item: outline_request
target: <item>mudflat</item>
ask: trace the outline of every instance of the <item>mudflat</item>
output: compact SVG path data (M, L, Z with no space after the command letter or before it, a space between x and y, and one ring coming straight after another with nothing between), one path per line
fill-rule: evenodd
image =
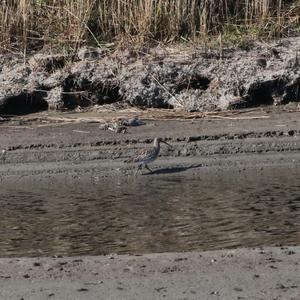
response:
M181 176L197 174L209 175L216 174L227 176L232 172L241 172L251 169L258 172L262 169L279 166L289 168L299 168L300 149L299 112L274 107L214 115L186 117L175 112L158 113L154 110L146 113L141 111L109 113L66 113L62 114L40 113L27 116L8 119L0 123L1 141L0 173L2 186L30 181L35 182L52 179L59 180L63 178L79 182L96 177L100 182L124 176L134 178L135 166L123 162L130 157L139 149L151 146L153 138L157 136L171 143L172 148L163 147L159 158L152 164L153 174L142 171L143 180L147 180L148 176L173 176L180 172ZM198 252L131 255L120 256L116 255L98 256L14 258L0 258L0 299L298 299L300 292L299 247L275 247ZM126 128L126 134L103 129L103 123L109 123L122 115L128 117L138 116L146 125Z
M274 248L244 249L201 252L179 253L151 254L140 256L119 256L115 255L91 257L82 256L78 257L0 259L0 299L128 299L222 299L226 300L239 299L298 299L300 292L300 271L299 267L300 251L299 247L272 247Z
M0 173L2 181L13 176L25 177L44 174L51 176L71 176L96 172L99 177L122 176L133 175L135 166L124 162L142 148L151 147L154 137L159 137L169 142L173 147L162 147L160 157L152 164L156 171L153 175L169 175L177 172L158 171L163 168L185 167L187 172L205 172L211 167L234 168L246 166L250 167L274 164L287 164L296 168L299 164L300 134L300 112L294 110L278 109L272 107L222 114L214 114L199 118L200 114L187 114L184 118L181 113L157 110L127 112L129 111L86 113L75 114L69 113L62 114L40 113L14 119L0 123L1 134ZM113 131L103 129L103 123L108 124L121 117L138 117L144 121L145 125L134 127L126 127L126 133L117 133Z

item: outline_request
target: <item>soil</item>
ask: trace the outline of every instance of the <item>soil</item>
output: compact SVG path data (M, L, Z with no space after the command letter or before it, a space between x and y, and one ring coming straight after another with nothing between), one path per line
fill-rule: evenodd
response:
M190 44L181 44L131 51L117 51L113 53L104 53L103 49L87 48L80 49L77 57L69 57L59 53L55 54L44 51L30 56L24 61L24 57L10 57L6 55L0 55L2 66L0 70L0 113L21 114L45 110L59 110L115 103L129 103L134 107L179 108L189 111L211 111L229 109L256 107L263 105L280 105L292 102L299 103L300 99L300 64L298 54L300 47L300 37L292 37L267 43L257 41L245 49L236 48L212 49L200 45Z
M0 259L0 299L65 299L158 299L221 299L225 300L240 299L299 299L300 289L300 271L299 267L300 251L299 247L274 247L273 248L245 249L186 253L151 254L140 256L119 256L115 255L91 257L80 257Z
M123 163L142 148L151 147L154 137L158 136L170 143L172 147L162 146L160 157L152 165L155 171L153 175L163 176L177 173L168 169L177 167L180 172L184 167L186 172L202 172L214 167L214 172L219 169L230 168L238 170L248 167L267 165L285 164L295 167L299 165L300 134L299 127L299 112L280 108L265 107L260 109L235 111L208 115L194 114L156 110L141 111L137 110L132 111L126 110L77 113L42 113L8 119L0 123L1 133L1 147L0 174L3 181L16 176L23 178L33 175L48 175L54 177L61 175L71 177L86 174L96 173L98 177L106 178L113 176L133 176L136 165ZM126 133L105 130L104 124L114 124L115 120L121 116L129 118L135 116L144 121L144 125L132 127L126 127Z
M100 180L111 179L120 176L133 176L136 166L124 162L142 148L151 146L154 137L160 137L173 147L162 147L160 157L151 165L154 172L150 176L172 176L179 172L190 175L195 174L218 173L221 177L224 170L238 172L251 168L257 170L282 165L288 168L300 168L299 63L295 54L299 48L299 37L271 45L261 45L250 51L215 53L204 53L196 48L183 52L178 49L172 58L171 49L165 56L165 50L152 56L102 57L100 61L88 60L86 55L72 65L66 65L61 55L48 57L36 56L25 65L17 60L5 61L0 76L0 129L1 133L0 156L0 185L29 180L34 181L65 178L81 180L87 177L96 177ZM0 299L7 299L298 299L300 291L299 248L242 249L199 253L172 253L137 256L107 256L97 257L0 259ZM120 118L127 118L138 117L145 125L120 127ZM142 107L162 107L167 109L142 109ZM279 56L272 50L274 46L280 52ZM62 112L65 108L72 108L77 110ZM241 107L252 107L252 109L237 110ZM191 114L185 111L199 111Z
M151 166L155 173L149 176L172 176L178 172L189 175L198 174L219 174L219 176L229 176L227 171L239 173L246 169L252 168L255 172L280 165L289 168L299 168L300 149L299 112L287 108L266 107L247 111L230 111L213 114L188 114L176 111L146 110L127 110L72 113L41 113L20 117L5 117L0 124L1 136L0 185L26 183L28 180L36 184L41 180L78 180L82 183L85 178L97 178L97 180L110 180L119 176L134 176L136 166L124 163L138 149L151 146L153 138L157 136L169 142L173 148L162 147L161 155ZM300 291L299 247L291 248L279 248L226 250L213 252L177 253L153 254L138 256L105 256L93 257L0 259L0 299L170 299L298 299ZM145 122L145 125L134 127L129 126L124 134L104 129L103 125L113 123L122 116L129 118L136 116Z

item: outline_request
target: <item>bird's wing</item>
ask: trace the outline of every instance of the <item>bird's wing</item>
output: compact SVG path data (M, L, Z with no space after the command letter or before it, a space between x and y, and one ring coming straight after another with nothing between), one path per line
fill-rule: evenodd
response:
M150 160L156 155L156 151L155 148L150 148L148 149L142 149L136 152L134 156L133 157L128 159L124 161L128 163L133 163L144 162L148 160Z
M152 155L153 151L152 149L143 149L139 151L138 151L133 159L133 162L141 162L148 159Z

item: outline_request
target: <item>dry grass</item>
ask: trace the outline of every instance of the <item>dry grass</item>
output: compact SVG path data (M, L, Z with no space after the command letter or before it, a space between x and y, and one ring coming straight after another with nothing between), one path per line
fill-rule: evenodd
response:
M266 36L270 37L288 35L299 31L300 19L300 0L161 0L18 0L2 0L0 8L0 49L9 49L13 51L22 51L26 54L27 49L34 50L46 46L61 46L65 49L75 51L80 44L98 44L102 42L121 41L126 44L134 43L139 45L153 41L160 41L167 42L180 39L193 40L200 37L204 38L222 33L226 37L237 38L237 42L244 36Z

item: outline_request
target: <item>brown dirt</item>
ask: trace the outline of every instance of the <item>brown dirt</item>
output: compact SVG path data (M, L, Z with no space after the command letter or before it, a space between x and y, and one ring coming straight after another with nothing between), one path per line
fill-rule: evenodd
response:
M186 115L168 111L164 114L160 111L133 111L72 113L56 114L45 113L15 118L0 122L1 137L0 184L5 184L12 180L19 180L68 177L72 178L96 172L99 179L114 176L131 176L134 172L133 166L122 163L139 148L149 146L155 136L162 137L172 144L173 149L163 148L160 158L154 163L155 176L172 176L173 172L165 172L165 170L177 170L178 166L185 169L187 174L211 172L218 172L224 168L236 171L246 168L257 168L280 165L299 168L300 148L299 113L275 108L266 108L251 111L229 112L204 117L199 115ZM294 248L242 249L200 253L164 254L153 254L140 256L119 256L64 258L0 259L0 299L7 299L231 299L298 299L300 292L299 247ZM146 125L135 127L129 127L125 134L99 129L104 120L109 122L120 115L131 116L136 115L145 121ZM97 118L99 122L90 123L92 118ZM197 168L188 168L197 164Z
M46 113L17 118L0 123L1 133L1 148L0 173L3 179L9 175L25 175L46 173L51 169L51 174L81 172L99 171L100 176L106 177L110 174L132 174L134 166L122 163L142 147L149 147L155 136L161 137L172 144L172 148L162 147L161 156L153 165L173 167L178 165L187 166L197 162L206 167L221 165L225 167L233 167L232 160L241 161L246 165L259 164L263 161L275 164L280 162L293 164L297 165L300 147L299 112L292 112L271 108L255 110L214 114L204 117L200 114L196 114L190 119L191 115L173 111L173 117L169 111L139 111L97 112L54 114ZM137 127L127 127L127 133L116 133L109 130L100 129L104 121L111 122L121 116L138 116L147 123ZM196 171L203 172L200 166Z
M58 299L62 300L73 299L185 299L221 299L225 300L240 299L299 299L300 289L300 272L299 267L300 251L299 247L275 247L262 249L246 249L185 253L150 254L141 256L119 256L115 255L91 257L53 258L40 258L0 259L0 299Z

